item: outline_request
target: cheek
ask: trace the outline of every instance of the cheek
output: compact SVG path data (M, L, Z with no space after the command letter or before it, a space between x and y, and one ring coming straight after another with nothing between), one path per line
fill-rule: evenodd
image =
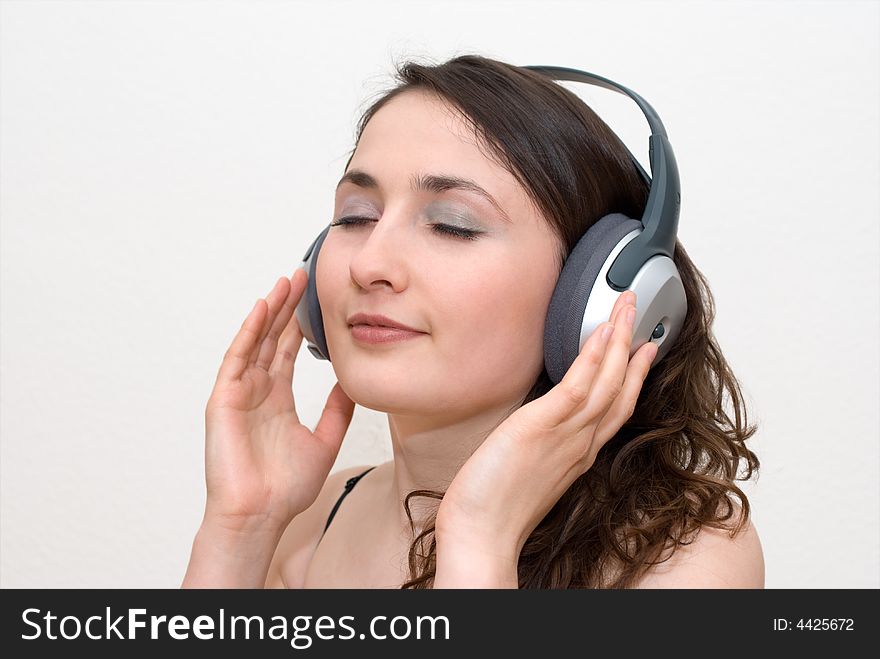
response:
M543 364L543 338L545 319L555 280L524 269L512 273L509 268L509 261L505 261L503 268L482 268L479 277L460 277L452 280L445 298L441 300L444 310L432 310L432 316L439 325L438 337L444 355L459 367L469 370L484 370L488 376L502 372L510 373L521 368L531 372L537 364Z
M474 302L474 308L479 311L475 315L480 324L480 328L497 336L510 336L514 340L526 341L543 330L544 322L555 282L532 268L519 268L512 272L506 262L504 269L493 272L487 272L472 289L471 298Z
M341 260L340 250L334 247L332 239L329 235L323 243L317 264L315 275L315 280L323 313L328 317L339 296L340 289L344 286L348 276L348 266Z

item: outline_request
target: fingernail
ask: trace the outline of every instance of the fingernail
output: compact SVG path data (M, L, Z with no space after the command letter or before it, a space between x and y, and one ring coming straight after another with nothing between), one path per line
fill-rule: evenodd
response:
M637 308L633 307L628 310L627 316L627 320L629 324L633 324L635 319L636 313L636 309Z
M608 340L612 333L613 333L614 327L613 325L607 325L602 329L601 339L604 341Z

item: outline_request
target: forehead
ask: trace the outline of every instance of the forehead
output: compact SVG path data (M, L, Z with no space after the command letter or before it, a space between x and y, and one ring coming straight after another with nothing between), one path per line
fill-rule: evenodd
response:
M533 210L528 196L514 176L494 160L488 147L480 144L469 124L445 102L431 93L420 90L408 90L393 98L374 114L364 128L348 169L366 170L379 180L383 193L406 193L413 175L438 174L471 179L490 193L515 223L533 220Z
M457 144L475 149L474 136L457 109L453 108L447 101L428 91L420 89L410 89L397 95L387 102L377 111L366 125L360 142L380 134L384 137L419 137L438 144L448 143L449 148Z

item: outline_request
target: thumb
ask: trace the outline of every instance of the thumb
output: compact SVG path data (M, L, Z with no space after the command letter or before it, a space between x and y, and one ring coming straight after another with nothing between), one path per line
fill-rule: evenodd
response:
M346 394L337 380L328 397L324 409L313 434L322 442L335 452L339 450L340 446L352 419L355 404Z

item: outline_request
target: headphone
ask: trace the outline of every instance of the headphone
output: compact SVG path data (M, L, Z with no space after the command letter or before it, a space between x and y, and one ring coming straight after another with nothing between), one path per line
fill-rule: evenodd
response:
M637 103L647 119L651 132L649 139L649 158L652 177L648 176L636 158L627 150L640 175L651 188L641 220L632 219L621 213L613 213L603 216L585 232L567 258L557 281L546 316L544 338L544 362L547 373L554 384L562 380L588 338L600 324L609 320L616 298L626 290L635 291L637 298L630 357L647 341L658 344L658 352L651 366L656 366L670 350L680 332L687 310L686 294L679 273L673 261L680 208L680 188L677 164L663 124L654 109L640 96L624 86L594 74L566 67L530 65L521 67L539 72L554 80L566 80L596 85L627 95ZM308 274L307 286L295 312L309 351L318 359L330 360L314 273L321 247L329 229L329 224L306 250L301 266Z

